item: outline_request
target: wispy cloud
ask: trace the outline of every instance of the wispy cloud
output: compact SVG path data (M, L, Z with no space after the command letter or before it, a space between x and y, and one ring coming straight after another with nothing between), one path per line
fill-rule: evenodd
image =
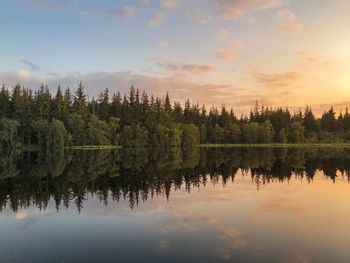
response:
M167 71L176 72L181 72L191 74L200 74L207 73L214 70L214 66L211 64L193 64L185 62L162 61L161 61L156 64Z
M275 73L276 74L260 73L254 73L255 76L257 81L264 86L268 88L280 88L295 84L298 81L302 79L303 75L301 72L293 71L289 72L279 74Z
M229 50L227 51L218 51L216 54L216 58L222 60L233 60L237 57L237 53L234 51Z
M199 23L199 24L203 25L207 25L211 21L212 17L204 12L197 8L195 8L188 11L188 16Z
M82 16L87 16L90 14L86 11L83 10L79 12L79 15Z
M165 41L161 41L158 43L158 47L162 48L166 48L169 47L170 43L169 45L169 42Z
M216 59L223 60L233 60L237 58L239 50L243 47L243 42L239 40L235 39L232 38L229 31L225 30L226 29L222 29L217 33L216 37L216 41L217 39L219 45L223 45L223 47L219 49L216 53Z
M180 3L180 1L178 0L161 0L161 4L163 8L170 9L174 9L178 7L179 7Z
M166 18L166 13L164 11L160 10L158 11L157 11L151 19L148 24L151 27L156 27L162 25Z
M129 18L133 16L136 12L136 8L133 6L129 5L125 5L125 6L118 7L114 9L111 10L110 13L115 16L126 18Z
M304 26L300 23L297 22L297 18L295 14L290 10L282 10L277 13L277 15L282 21L282 23L281 30L287 32L294 32L294 33L303 31L304 30Z
M61 1L57 0L15 0L19 5L25 6L42 9L48 9L58 11L66 11L71 9L72 8L77 5L77 1L75 0L65 0Z
M24 65L28 66L31 71L35 71L40 69L41 68L37 65L28 60L23 60L25 59L21 60L21 63L26 64Z
M219 19L228 20L235 20L250 12L255 11L274 8L282 5L287 1L281 0L217 0L218 6L216 14Z

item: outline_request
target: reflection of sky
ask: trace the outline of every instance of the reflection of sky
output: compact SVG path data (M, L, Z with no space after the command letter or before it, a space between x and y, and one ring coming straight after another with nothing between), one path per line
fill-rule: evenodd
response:
M257 190L256 185L248 176L243 177L237 173L234 183L228 182L224 188L220 183L214 186L210 183L188 194L183 190L172 192L169 203L164 197L155 197L140 204L131 211L126 200L119 203L111 201L105 207L96 197L89 197L80 215L73 205L67 210L63 207L57 213L54 202L50 203L48 209L41 211L34 207L21 210L14 214L7 209L0 214L0 257L6 261L23 262L30 258L35 262L109 261L119 260L150 261L178 260L182 262L209 261L259 260L260 262L345 262L350 256L348 248L350 237L346 232L350 225L350 210L341 202L350 198L349 184L345 180L339 179L336 184L319 173L310 185L306 180L293 179L286 183L269 183Z

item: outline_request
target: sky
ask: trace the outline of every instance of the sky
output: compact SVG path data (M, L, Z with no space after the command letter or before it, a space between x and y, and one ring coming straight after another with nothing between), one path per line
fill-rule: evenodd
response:
M338 111L350 104L350 0L119 0L1 0L0 6L0 81L9 87L18 83L36 90L42 83L47 84L53 91L59 86L75 88L82 81L90 98L95 97L107 87L111 93L118 91L124 93L132 85L155 95L162 96L168 91L173 100L183 102L188 98L195 103L232 107L237 114L247 113L257 100L260 105L275 107L303 108L310 104L316 112L321 112L333 105Z

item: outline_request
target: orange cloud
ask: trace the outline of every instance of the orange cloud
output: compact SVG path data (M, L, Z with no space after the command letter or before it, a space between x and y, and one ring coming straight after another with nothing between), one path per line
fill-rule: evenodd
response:
M25 79L29 77L30 75L28 71L24 70L20 70L17 74L18 78L23 79Z
M167 9L174 9L178 7L180 3L179 0L161 0L161 3L162 7L166 8Z
M288 72L279 74L256 73L254 73L255 77L258 82L259 83L268 88L279 88L288 86L302 79L303 75L301 72L294 71L290 71L292 72Z
M281 30L287 32L294 32L294 33L303 31L304 30L304 26L301 24L297 22L297 19L295 14L290 10L282 10L277 13L277 15L283 22L282 27L281 25Z
M281 26L281 29L286 32L300 32L304 30L304 28L302 24L297 23L294 23L290 24L285 24Z
M226 60L233 60L237 57L237 53L234 51L219 51L216 53L216 57L217 59Z
M284 4L286 2L283 0L218 0L219 6L217 12L217 18L225 20L235 20L239 18L245 14L250 12L255 11L273 8Z
M165 12L161 11L157 11L153 17L151 19L148 24L151 27L156 27L162 25L166 18L166 16Z
M157 65L168 71L179 72L181 72L193 74L200 74L207 73L214 70L214 66L211 64L190 64L185 62L175 63L177 62L168 61L165 61L157 63Z

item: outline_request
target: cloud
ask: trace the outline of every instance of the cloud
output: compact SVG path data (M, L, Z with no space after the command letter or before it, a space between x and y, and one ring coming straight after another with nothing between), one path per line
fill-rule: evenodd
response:
M282 25L281 29L286 32L294 32L294 33L298 32L302 32L304 30L304 26L301 24L297 23L293 23L291 24L286 24Z
M179 0L161 0L161 4L163 8L168 9L174 9L178 7L180 3Z
M304 26L301 24L297 22L297 19L295 14L290 10L284 10L277 12L277 17L282 20L281 30L287 32L294 32L294 33L303 31L304 30Z
M214 66L210 64L192 64L185 62L179 62L179 63L171 61L161 61L156 64L167 71L178 72L183 72L189 74L200 74L207 73L213 70L214 70Z
M216 14L219 19L228 20L235 20L250 12L274 8L282 5L287 1L281 0L218 0L218 6Z
M132 6L128 5L124 5L126 6L119 7L112 10L111 11L110 13L114 16L122 17L125 18L129 18L133 16L136 12L136 8Z
M18 71L17 75L19 79L27 79L30 75L28 71L24 70L19 70L21 71Z
M216 58L222 60L233 60L237 57L237 53L234 51L228 50L230 51L218 51L216 54Z
M166 13L163 11L157 11L151 19L148 24L151 27L156 27L162 25L166 18Z
M63 76L57 76L57 74L31 75L26 71L19 72L0 72L0 79L7 81L3 83L7 86L11 86L17 83L35 89L39 87L42 83L47 84L51 91L55 92L58 85L65 87L69 86L73 89L77 88L82 80L90 99L96 96L103 90L107 88L113 93L119 91L123 94L128 91L130 86L133 85L137 88L145 91L156 96L162 96L168 91L171 95L171 99L183 102L185 99L189 98L194 101L199 101L208 105L215 103L218 105L229 102L217 97L218 94L222 95L227 99L233 96L234 92L231 87L227 85L204 83L200 83L184 78L179 77L176 75L166 76L143 74L131 71L101 72L96 72L85 74L76 73ZM205 70L205 66L188 65L181 68L185 69L188 68L193 71Z
M297 255L295 256L285 256L281 262L284 263L307 263L311 262L311 260L308 256L302 255Z
M268 200L264 203L258 209L260 213L277 213L275 212L283 213L287 213L295 215L300 215L305 213L306 211L305 207L301 204L295 203L296 202L291 202L289 199L281 197L278 197Z
M244 239L242 238L242 234L237 228L233 227L220 227L218 230L218 239L224 241L224 244L218 251L220 255L225 261L229 261L235 253L234 250L238 250L242 249L247 246L248 242Z
M295 83L303 78L303 74L301 72L293 71L289 71L291 72L270 74L268 73L259 73L257 72L253 73L258 83L262 85L267 88L281 88L289 86L293 84L294 85Z
M33 71L39 70L40 68L39 66L27 60L21 60L21 64L22 63L29 67L30 70Z
M169 45L169 42L165 41L161 41L158 43L158 47L162 48L166 48L169 47L170 43Z
M216 59L223 60L233 60L237 58L239 49L243 48L243 43L240 41L235 39L231 39L229 32L225 30L220 30L220 31L217 38L220 42L222 42L227 46L225 50L221 49L216 52Z
M16 0L17 3L23 6L25 6L42 9L46 9L58 11L66 11L71 9L76 3L76 1L68 0L60 0L62 1L54 0Z
M195 8L188 11L188 16L199 23L199 24L203 25L207 25L211 21L212 17L206 14L202 11L199 9Z
M86 11L83 10L79 12L79 15L82 16L87 16L90 14Z

